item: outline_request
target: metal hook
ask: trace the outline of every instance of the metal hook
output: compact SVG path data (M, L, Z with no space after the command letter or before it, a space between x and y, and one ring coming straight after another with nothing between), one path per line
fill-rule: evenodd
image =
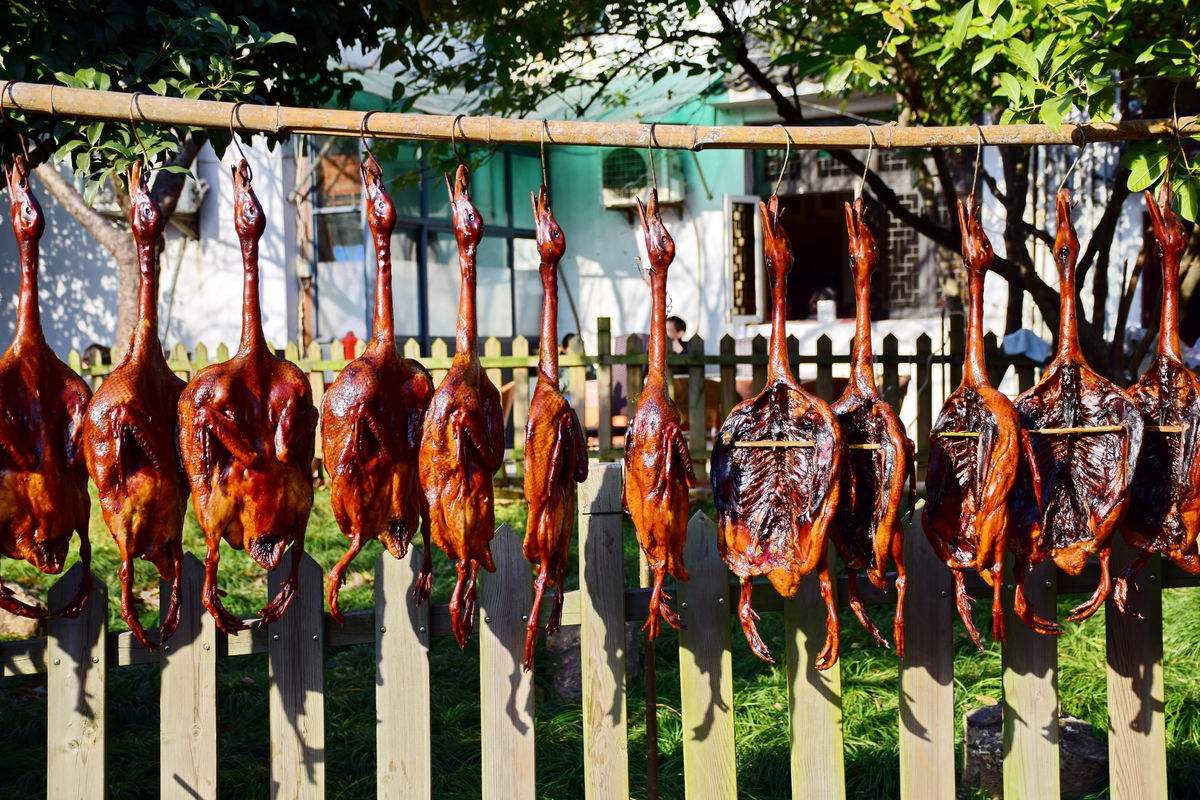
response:
M970 194L973 196L976 190L981 160L982 147L984 143L984 140L981 127L976 123L977 141L977 148L975 156L974 171Z
M456 138L456 127L465 135L465 131L461 126L461 121L467 114L458 114L451 123L451 145L454 156L458 159L461 164L466 162L459 151Z
M242 101L236 101L231 108L229 128L231 139L238 151L241 160L246 162L247 175L247 179L253 181L253 173L234 128L239 106L245 103Z
M542 185L548 188L548 172L545 148L545 139L549 134L548 121L543 119L541 128L539 132L539 143L542 178Z
M649 158L651 175L651 186L657 193L657 178L653 150L655 142L655 128L658 123L650 123L648 134L648 144L647 146Z
M137 107L137 101L140 93L135 91L131 95L129 109L129 120L132 133L135 140L142 151L143 162L148 173L152 166L149 152L140 136L137 125L134 119L134 111L138 110L138 116L144 119Z
M365 113L360 120L359 134L361 143L368 156L373 160L377 160L370 146L367 142L366 136L367 132L367 122L371 115L378 112L376 110L372 110Z
M861 198L863 193L867 176L870 170L872 154L876 146L876 142L871 125L863 123L862 126L866 128L870 140L867 154L864 163L864 169L855 194L856 199Z
M1086 136L1082 127L1077 127L1072 138L1074 138L1074 134L1078 134L1080 141L1078 153L1068 169L1064 174L1056 192L1056 194L1064 189L1070 176L1080 162L1088 144Z
M777 123L774 127L780 127L785 134L787 142L786 141L785 157L782 164L779 175L772 191L772 195L776 195L786 172L788 163L790 156L790 151L794 141L786 127L782 124Z

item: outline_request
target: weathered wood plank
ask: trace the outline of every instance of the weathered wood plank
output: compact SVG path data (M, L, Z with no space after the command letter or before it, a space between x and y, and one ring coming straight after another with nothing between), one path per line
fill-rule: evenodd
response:
M598 317L597 322L597 354L596 379L598 412L597 433L597 447L602 452L612 447L613 432L612 427L612 365L605 360L612 355L611 322L609 317ZM581 420L586 426L586 419L581 416Z
M1156 555L1139 574L1128 595L1128 614L1121 615L1110 598L1106 604L1107 666L1110 789L1113 800L1168 798L1164 709L1161 574L1161 560ZM1120 537L1114 537L1111 569L1118 574L1132 560L1133 552Z
M398 561L384 552L378 557L375 567L376 699L376 751L377 797L381 800L429 800L432 791L431 714L429 649L430 636L429 603L416 607L413 592L423 553L411 547L406 557Z
M759 334L752 339L751 346L751 354L754 361L752 369L752 396L758 394L766 384L767 375L766 358L768 344L767 340L763 335ZM761 358L762 363L758 363Z
M627 419L631 422L636 413L637 401L642 391L644 376L644 365L629 363L626 369L627 382L626 403L626 411ZM627 337L625 345L625 351L627 355L632 355L644 359L644 353L642 337L636 334L632 334Z
M824 646L827 611L821 596L818 578L815 574L803 578L795 597L783 601L791 742L791 781L793 797L831 798L845 798L840 661L825 671L818 671L813 663Z
M900 663L900 773L902 798L918 798L922 800L953 800L955 796L953 673L953 619L952 576L933 551L921 528L918 516L906 529L905 550L908 585L919 589L907 593L904 617L913 623L906 626L906 652Z
M182 566L180 621L178 630L163 646L160 674L160 797L169 800L195 800L217 797L217 634L216 624L201 604L205 568L195 556L185 553ZM164 618L170 595L170 583L160 582L160 619Z
M833 376L832 341L829 336L824 334L817 339L816 346L817 359L816 392L817 396L829 403L833 400Z
M587 374L585 365L567 367L566 383L569 402L581 421L585 419L586 391ZM575 336L568 342L567 354L581 358L585 355L583 339L579 336Z
M93 576L91 593L86 607L76 619L58 618L47 621L49 668L47 678L47 797L51 800L91 800L105 797L106 709L106 680L107 658L105 643L107 616L107 591L103 581ZM53 608L61 607L73 597L84 575L83 567L78 563L49 588L49 605Z
M901 406L902 398L900 393L898 364L899 358L899 343L897 337L890 333L883 337L882 392L883 399L894 409L899 413Z
M965 346L965 338L964 317L961 310L949 314L949 343L950 358L949 363L950 377L948 391L958 386L962 379L963 363L963 357Z
M731 362L736 353L736 343L732 336L725 334L720 341L720 355L723 360L720 366L720 386L721 394L720 417L723 421L739 400L739 396L737 392L737 365ZM729 363L724 362L726 358L730 359Z
M1057 639L1033 632L1017 619L1012 610L1012 592L1007 590L1004 594L1006 638L1002 648L1003 718L1004 753L1003 772L1004 793L1006 797L1059 799L1059 747L1057 679ZM1033 568L1026 583L1028 599L1033 610L1047 619L1055 619L1056 595L1053 579L1056 566L1047 562ZM1005 582L1011 586L1011 564L1006 572Z
M728 572L716 548L716 530L712 521L700 511L690 521L684 555L691 581L678 584L679 613L687 628L679 630L679 662L683 733L685 796L690 800L736 798L736 762L735 758L732 671L730 644L730 613Z
M705 370L703 366L691 366L688 373L688 396L686 400L688 404L689 430L688 439L691 452L704 452L707 445L707 438ZM693 456L693 466L697 482L702 485L707 479L707 458ZM704 339L698 335L694 335L687 344L687 352L694 355L704 355Z
M324 372L320 370L310 370L307 375L314 406L321 412L325 387ZM323 460L322 425L322 421L319 415L315 438L315 447L314 456L318 461ZM305 353L307 359L318 360L322 359L321 345L315 341L311 341Z
M498 357L502 355L502 346L500 341L495 337L488 337L484 343L484 357ZM503 386L503 379L502 370L498 368L491 368L486 370L487 377L498 390Z
M269 664L270 690L269 697L271 752L271 797L275 800L319 800L325 793L323 588L321 568L306 553L302 558L296 595L282 619L270 625ZM274 596L288 570L291 554L287 553L278 569L269 574L269 595Z
M622 464L591 462L588 480L581 486L579 500L580 517L579 536L581 651L583 698L584 767L585 795L590 800L628 800L629 790L625 671L625 598L622 551Z
M516 478L521 478L524 474L524 458L525 430L528 417L530 398L530 372L529 368L515 367L513 371L512 411L513 433L513 458ZM511 343L512 356L527 356L529 352L529 342L524 336L517 336Z
M939 409L935 409L932 387L932 342L927 334L922 333L916 340L916 366L915 370L917 410L917 433L915 442L917 450L916 456L918 464L922 466L927 463L929 456L929 435L932 427L934 415Z
M431 341L430 346L430 355L431 359L439 359L444 360L449 357L449 349L446 340L442 338L436 338ZM434 387L437 388L441 383L446 374L447 369L442 368L440 369L430 369L432 379Z
M535 742L533 716L532 674L522 669L526 624L532 600L530 569L522 554L521 538L506 523L497 530L491 545L497 571L480 577L480 699L482 754L482 795L485 800L515 800L535 797Z

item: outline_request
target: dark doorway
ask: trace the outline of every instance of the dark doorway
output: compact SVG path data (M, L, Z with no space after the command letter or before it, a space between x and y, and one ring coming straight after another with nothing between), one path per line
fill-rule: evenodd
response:
M788 320L803 320L816 317L816 300L831 293L840 318L853 317L855 312L853 282L849 267L847 234L845 226L844 203L852 201L853 195L849 192L826 192L781 197L782 222L792 244L795 261L788 278ZM872 279L872 318L887 318L888 227L886 214L869 203L867 213L869 223L876 236L880 258L879 265ZM769 306L765 318L770 318ZM768 307L771 301L768 293Z

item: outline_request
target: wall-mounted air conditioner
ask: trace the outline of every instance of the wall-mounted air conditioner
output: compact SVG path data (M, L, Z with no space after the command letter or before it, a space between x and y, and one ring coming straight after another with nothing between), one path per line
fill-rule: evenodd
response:
M172 219L181 221L195 217L199 211L208 188L208 183L189 173L186 178ZM98 212L114 218L123 218L124 214L117 200L110 183L106 182L96 195L91 207ZM81 182L76 180L77 186L82 192Z
M602 198L603 206L610 209L629 210L635 208L635 198L640 197L645 202L652 184L649 155L644 148L617 148L604 153L602 165ZM685 198L685 185L683 177L681 154L676 151L657 151L653 158L657 181L659 204L675 205L682 204Z

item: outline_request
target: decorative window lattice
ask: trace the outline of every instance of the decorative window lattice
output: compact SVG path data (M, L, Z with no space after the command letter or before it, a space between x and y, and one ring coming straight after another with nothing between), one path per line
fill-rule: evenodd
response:
M755 204L747 202L733 202L731 206L730 223L730 266L732 274L732 315L737 316L753 316L757 314L757 298L754 224Z
M918 234L914 229L904 224L898 217L889 215L888 227L889 263L889 306L892 311L921 309L929 303L920 296L920 277L921 264ZM899 194L900 201L906 208L915 212L921 210L921 199L917 193Z

